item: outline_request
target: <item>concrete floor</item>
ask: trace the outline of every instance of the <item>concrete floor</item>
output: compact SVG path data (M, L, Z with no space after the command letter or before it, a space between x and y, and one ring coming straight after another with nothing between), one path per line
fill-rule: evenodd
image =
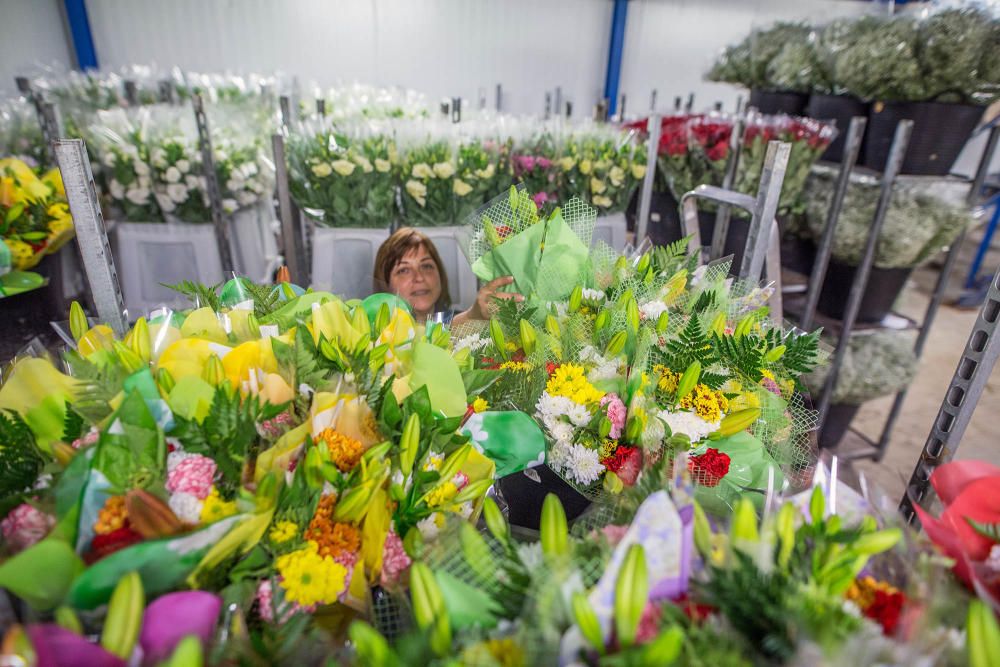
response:
M943 304L932 327L916 377L908 393L882 463L859 461L854 466L893 498L900 498L920 454L978 314L978 310L962 310ZM996 418L1000 413L1000 373L994 370L956 453L956 459L979 459L1000 465L1000 441ZM898 312L921 321L939 272L932 266L915 271L897 306ZM889 396L864 404L851 427L877 442L894 397ZM950 280L945 303L950 303L959 292L981 234L973 234L963 246L956 268ZM1000 264L1000 250L991 250L983 266L983 272L993 272ZM838 449L845 450L856 448L862 441L849 431Z

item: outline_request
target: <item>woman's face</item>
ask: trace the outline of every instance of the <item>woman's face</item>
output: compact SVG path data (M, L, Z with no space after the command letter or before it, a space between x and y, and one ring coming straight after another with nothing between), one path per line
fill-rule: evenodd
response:
M432 313L441 295L441 283L438 267L426 249L421 245L409 251L393 268L390 274L389 285L391 291L409 303L415 315L425 316Z

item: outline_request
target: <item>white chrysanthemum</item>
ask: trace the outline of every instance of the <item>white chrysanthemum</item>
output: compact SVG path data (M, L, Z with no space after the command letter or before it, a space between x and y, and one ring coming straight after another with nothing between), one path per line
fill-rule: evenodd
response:
M591 413L585 406L571 402L571 406L567 412L567 415L574 426L580 427L584 426L591 421Z
M709 422L692 412L680 411L672 413L664 410L659 415L669 427L673 434L686 434L693 443L700 441L719 428L721 421Z
M123 199L125 196L125 188L120 182L115 179L112 179L109 184L109 188L112 198L119 200Z
M440 532L436 514L424 519L417 523L416 527L425 541L431 541L435 539Z
M490 340L478 334L472 334L459 339L454 345L454 351L457 352L463 349L468 349L472 352L476 352L486 347Z
M551 428L548 429L550 435L557 443L568 444L572 441L574 430L570 424L560 421L553 424Z
M536 405L536 410L538 415L547 426L553 421L564 415L568 415L572 409L576 404L571 399L561 396L555 396L551 395L547 392L543 392L540 397Z
M534 542L528 542L520 544L517 548L518 556L528 572L534 571L545 563L540 540Z
M133 169L137 176L142 176L150 174L150 170L149 166L145 163L141 161L136 161L133 165Z
M200 516L203 504L195 495L183 492L179 492L171 495L168 500L168 505L174 513L182 522L192 524L198 524L200 520Z
M150 192L148 189L142 188L135 188L127 191L125 197L132 203L140 206L145 204L149 201Z
M176 205L170 198L170 197L163 193L156 193L155 196L157 203L162 211L165 213L171 213L176 209Z
M167 186L167 195L174 203L181 203L187 200L188 196L188 190L187 186L181 183L173 183Z
M640 307L640 312L643 318L650 321L657 321L662 314L668 310L668 306L663 301L655 300L642 304Z
M599 462L599 452L579 444L572 444L570 448L565 474L571 480L583 485L588 485L598 480L605 467Z

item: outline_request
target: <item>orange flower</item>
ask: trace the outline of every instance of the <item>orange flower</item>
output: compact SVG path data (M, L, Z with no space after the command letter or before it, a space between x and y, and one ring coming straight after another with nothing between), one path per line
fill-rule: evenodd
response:
M321 499L314 515L304 536L307 540L316 543L320 555L335 558L341 555L352 554L357 554L360 549L360 533L356 527L348 523L335 522L331 519L335 501L335 496L329 495Z
M328 427L318 435L318 440L326 444L332 461L341 472L348 472L357 464L363 453L363 446L359 441L344 435Z
M123 528L127 519L127 515L124 496L113 496L108 498L104 506L99 511L98 519L94 525L94 529L97 534L107 534Z

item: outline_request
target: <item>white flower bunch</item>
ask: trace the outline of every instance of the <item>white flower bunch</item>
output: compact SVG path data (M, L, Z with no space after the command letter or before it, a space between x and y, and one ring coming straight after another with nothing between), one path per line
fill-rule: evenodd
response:
M220 184L223 208L226 213L232 213L239 209L253 206L270 195L273 186L274 172L273 164L264 157L264 153L253 143L240 143L235 140L223 141L214 148L215 165Z
M200 155L196 143L178 133L158 139L149 149L150 161L153 168L153 190L157 203L164 214L171 215L185 222L205 222L209 220L207 193L204 179L201 175Z
M661 410L658 416L670 429L673 434L683 434L688 436L693 444L705 439L710 434L718 430L722 419L712 422L708 422L692 411L677 411Z

